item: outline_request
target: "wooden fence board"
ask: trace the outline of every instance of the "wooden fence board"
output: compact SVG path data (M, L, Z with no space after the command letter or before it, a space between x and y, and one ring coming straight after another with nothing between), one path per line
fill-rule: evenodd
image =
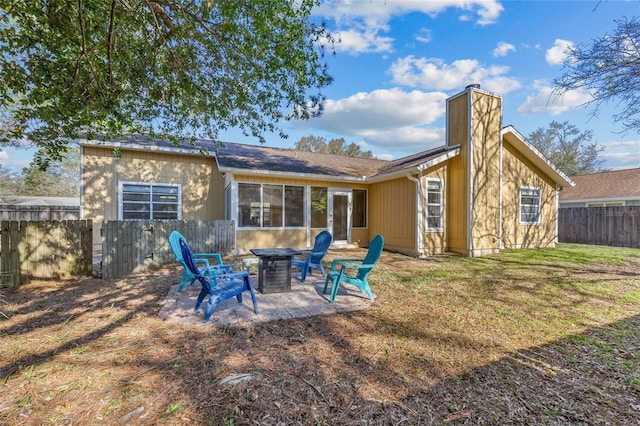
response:
M92 235L92 222L87 220L80 221L70 220L68 221L0 221L0 286L13 287L27 282L31 279L66 279L74 277L92 275L92 255L91 251Z
M639 226L640 206L619 206L617 207L585 207L563 208L559 209L558 220L558 242L629 247L640 248L640 231Z
M176 262L168 243L169 234L175 230L184 235L192 249L197 252L210 253L220 253L224 256L232 252L235 247L235 226L233 221L171 220L143 220L139 221L107 221L103 223L102 230L103 240L102 257L102 277L106 279L118 278L143 269L168 263Z

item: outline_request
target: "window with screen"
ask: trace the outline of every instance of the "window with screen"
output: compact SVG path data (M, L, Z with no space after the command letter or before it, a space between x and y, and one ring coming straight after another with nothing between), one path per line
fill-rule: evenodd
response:
M139 183L126 183L121 183L120 200L120 219L126 220L173 219L181 219L181 189L180 185Z

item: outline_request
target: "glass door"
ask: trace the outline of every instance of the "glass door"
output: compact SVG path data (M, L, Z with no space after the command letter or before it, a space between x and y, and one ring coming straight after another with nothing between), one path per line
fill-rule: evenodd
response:
M351 238L351 220L352 198L351 191L333 189L329 189L328 196L328 230L333 235L333 244L348 244Z

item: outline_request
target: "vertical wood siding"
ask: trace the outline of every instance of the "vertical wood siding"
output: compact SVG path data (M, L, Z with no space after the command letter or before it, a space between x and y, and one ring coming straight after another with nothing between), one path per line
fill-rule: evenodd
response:
M510 144L505 141L503 145L502 214L502 236L504 248L522 248L553 247L556 242L556 231L557 211L556 200L557 194L554 182L520 153ZM541 187L540 223L535 225L527 224L520 224L520 198L519 191L521 187Z

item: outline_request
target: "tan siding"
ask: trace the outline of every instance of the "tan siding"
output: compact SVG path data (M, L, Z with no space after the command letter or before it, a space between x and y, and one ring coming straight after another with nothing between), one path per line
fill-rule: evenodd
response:
M434 170L428 170L422 178L422 194L423 206L422 208L423 238L422 256L430 256L444 252L447 248L447 216L448 202L447 190L448 184L447 180L448 170L448 163L437 166L438 168ZM434 178L441 179L444 185L443 190L443 232L437 232L427 231L426 215L427 215L427 178Z
M445 184L445 197L447 200L447 207L445 215L447 224L446 231L446 243L448 250L458 253L464 254L468 254L468 242L467 238L468 228L468 176L465 158L465 155L468 150L466 144L462 148L460 155L454 158L448 163L447 176L447 181Z
M370 241L374 236L370 235L369 228L353 228L351 235L351 243L362 247L367 246Z
M369 191L369 235L373 236L379 233L383 235L386 248L416 255L416 230L417 226L416 219L416 184L405 177L389 181L373 184Z
M500 97L480 92L473 91L472 146L473 153L472 164L472 228L473 254L476 255L499 250L500 222L500 189L499 185L500 165L501 115L502 110Z
M244 230L238 229L236 235L237 251L242 254L249 253L251 249L258 248L278 248L286 247L303 249L307 248L306 239L306 230L285 230L281 229L265 230Z
M116 220L118 216L118 182L129 181L140 182L181 184L182 192L182 219L210 220L224 219L224 181L213 158L200 156L189 156L139 151L122 151L119 159L114 158L111 148L84 147L82 180L84 188L83 208L83 218L94 220L94 244L98 244L100 240L99 229L103 220Z
M447 128L447 142L449 146L460 144L465 145L469 139L469 133L468 135L469 125L468 120L469 98L467 92L457 97L449 100L448 105Z
M556 242L556 226L557 216L555 183L513 147L505 141L503 152L503 171L502 190L503 196L502 219L502 240L505 248L544 247L553 247ZM541 187L541 219L539 225L520 225L519 220L519 190L521 186L536 187Z

